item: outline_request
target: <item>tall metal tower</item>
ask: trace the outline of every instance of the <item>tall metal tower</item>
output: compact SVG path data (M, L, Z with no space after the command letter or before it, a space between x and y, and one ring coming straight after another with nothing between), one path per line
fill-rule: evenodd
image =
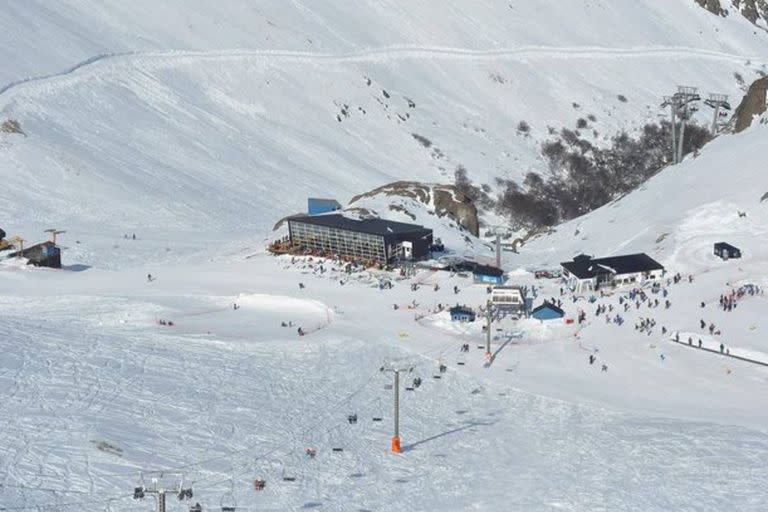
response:
M685 86L678 86L678 90L673 96L665 96L661 108L670 107L672 146L672 159L673 163L680 163L682 160L684 145L684 139L686 123L698 109L697 102L701 99L695 87ZM680 121L679 133L677 127L678 118Z
M394 431L391 443L391 451L394 453L401 453L400 424L400 416L399 412L400 404L400 373L404 372L409 373L412 371L415 365L412 362L405 360L386 361L379 371L392 373L394 376L394 384L393 388L394 392Z
M712 135L716 135L721 122L719 122L721 116L726 116L727 114L721 110L730 110L731 107L728 101L728 95L715 93L710 93L709 98L704 101L704 104L714 109L713 119L711 129Z
M677 147L677 157L676 162L679 163L682 161L684 145L684 138L686 125L689 119L698 108L697 103L700 99L696 87L682 86L678 86L678 91L676 95L680 101L680 109L677 114L680 119L680 128L679 139Z

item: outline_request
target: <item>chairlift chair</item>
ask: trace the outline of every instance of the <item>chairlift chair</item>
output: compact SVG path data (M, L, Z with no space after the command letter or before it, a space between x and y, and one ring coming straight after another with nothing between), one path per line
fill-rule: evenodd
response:
M234 495L232 491L227 491L222 497L220 501L220 508L221 512L235 512L237 507L236 501Z
M381 422L384 420L380 411L382 410L381 405L381 400L377 400L377 405L375 409L375 412L372 418L372 421L377 422Z
M349 424L356 424L357 422L357 414L355 413L353 414L349 414L347 418Z
M203 509L200 503L199 502L194 504L189 507L189 512L203 512Z

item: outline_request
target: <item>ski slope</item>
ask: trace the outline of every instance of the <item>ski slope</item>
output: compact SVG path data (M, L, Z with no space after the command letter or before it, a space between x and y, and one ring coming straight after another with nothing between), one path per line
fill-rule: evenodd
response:
M429 313L435 302L453 300L452 284L461 286L460 300L474 305L484 300L485 290L444 274L417 275L422 288L413 294L405 281L384 292L372 287L375 276L321 277L303 265L265 255L205 264L152 268L156 281L142 283L141 270L116 272L94 269L80 273L7 269L1 277L21 274L14 296L3 300L3 433L3 506L45 504L58 510L106 510L136 510L130 495L139 470L178 468L195 489L196 499L211 509L231 486L242 509L433 510L518 508L528 510L608 510L697 508L759 510L766 480L761 461L768 449L762 394L743 399L743 390L765 380L765 373L735 362L728 381L716 360L670 348L669 369L659 368L632 337L601 344L600 358L611 362L609 374L587 371L586 352L571 340L568 329L550 337L531 325L518 325L526 334L510 346L494 340L496 359L490 369L482 368L482 351L472 348L464 366L456 366L459 343L482 339L478 325L459 331ZM403 455L388 454L391 431L391 390L384 389L389 379L377 371L382 361L395 357L411 358L424 382L415 392L403 391ZM582 332L586 345L600 343L599 324ZM309 330L303 338L278 323L289 320ZM67 295L46 298L42 285L69 290ZM260 477L268 481L263 494L251 490L251 480ZM450 366L440 380L433 379L439 360ZM319 450L315 460L304 456L306 446ZM351 412L359 416L356 426L345 422ZM173 328L156 324L160 318L174 321ZM404 307L413 298L420 304L415 311ZM282 482L283 475L296 476L296 482ZM414 323L413 314L428 315ZM700 401L695 394L712 393Z

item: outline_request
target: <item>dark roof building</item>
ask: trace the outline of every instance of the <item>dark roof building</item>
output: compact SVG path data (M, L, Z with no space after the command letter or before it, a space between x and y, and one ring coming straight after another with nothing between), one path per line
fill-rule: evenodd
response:
M470 308L466 306L461 306L457 304L456 306L450 308L449 310L452 321L457 321L474 322L476 318L475 312Z
M562 267L572 275L582 279L593 278L606 272L618 275L663 270L664 267L654 259L644 253L594 259L586 255L580 255L575 257L573 261L561 263Z
M504 272L502 269L488 265L477 265L473 270L474 281L477 283L498 284L503 284L504 280Z
M377 218L360 220L346 217L340 214L294 217L288 219L290 240L292 245L325 254L329 253L347 259L385 264L401 259L405 260L422 259L429 257L433 237L432 230L419 225L389 221Z
M36 266L42 266L54 268L61 268L61 249L51 241L47 241L12 253L8 257L22 257L27 259L29 264Z
M583 254L575 257L573 261L560 263L563 269L563 276L572 288L577 291L598 289L602 286L614 286L620 284L642 282L648 279L658 279L663 275L664 269L663 265L644 253L634 254L601 258L594 258Z
M714 254L724 260L735 258L741 258L741 251L737 248L729 243L723 242L719 242L714 244Z

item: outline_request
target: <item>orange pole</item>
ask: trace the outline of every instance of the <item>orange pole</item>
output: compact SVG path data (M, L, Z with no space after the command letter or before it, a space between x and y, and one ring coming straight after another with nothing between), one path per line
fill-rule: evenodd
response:
M401 441L399 436L396 436L392 438L391 443L391 451L394 453L401 453Z

